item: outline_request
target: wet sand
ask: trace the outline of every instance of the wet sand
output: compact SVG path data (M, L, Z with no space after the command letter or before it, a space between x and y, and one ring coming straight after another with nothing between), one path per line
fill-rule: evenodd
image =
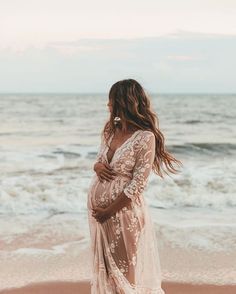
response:
M77 232L82 231L80 227L70 230L66 227L72 227L74 223L78 223L76 218L70 217L56 216L49 218L48 223L44 223L37 230L24 233L22 235L16 234L5 240L0 241L0 293L36 294L40 293L45 294L59 294L70 293L83 294L90 293L89 286L89 281L91 277L90 252L88 246L88 240ZM202 293L213 294L227 294L236 293L236 275L235 262L236 254L235 250L216 251L202 250L194 248L182 248L169 241L162 235L160 229L158 237L158 246L160 255L163 281L162 285L167 294L189 294L194 293L198 294Z
M1 294L62 294L90 294L90 287L89 280L85 280L78 282L64 282L58 281L38 283L33 283L23 287L19 288L13 288L6 290L0 291ZM200 294L198 293L205 294L236 294L236 285L212 285L204 284L200 285L196 284L181 283L167 282L162 283L163 290L168 294Z

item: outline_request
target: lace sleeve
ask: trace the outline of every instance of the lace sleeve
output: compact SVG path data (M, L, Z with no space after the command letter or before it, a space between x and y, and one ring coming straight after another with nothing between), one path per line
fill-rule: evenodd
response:
M138 196L141 195L148 181L148 178L151 171L155 156L155 137L153 133L149 131L145 131L143 136L140 141L140 149L137 154L136 162L133 171L133 177L130 183L125 187L124 191L125 195L133 200Z

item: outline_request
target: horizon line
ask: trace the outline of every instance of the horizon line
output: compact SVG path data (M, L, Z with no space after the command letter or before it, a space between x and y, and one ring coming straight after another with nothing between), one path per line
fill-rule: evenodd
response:
M56 92L58 91L48 91L50 92L45 91L41 92L37 91L21 92L22 91L13 92L7 91L1 92L0 90L0 95L14 95L19 94L17 95L26 94L60 94L62 95L67 94L71 95L76 94L83 95L87 95L91 94L96 95L108 95L108 92L103 92L99 91L95 92L86 92L88 91L83 92L79 92L75 91L71 92L70 91L66 92L62 91ZM236 92L210 92L212 91L206 92L153 92L149 91L149 92L146 91L148 95L175 94L197 94L195 95L204 94L209 94L220 95L224 94L231 95L235 95L236 93Z

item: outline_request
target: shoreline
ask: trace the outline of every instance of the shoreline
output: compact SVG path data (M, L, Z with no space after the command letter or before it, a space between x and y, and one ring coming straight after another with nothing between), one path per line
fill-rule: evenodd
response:
M31 283L23 287L15 288L17 287L5 289L0 290L0 294L54 294L74 294L79 293L86 294L90 294L90 285L89 280L82 280L77 282L65 281L51 281L45 282ZM228 285L201 284L180 283L174 282L170 282L166 281L162 283L162 287L166 294L220 294L232 294L236 293L236 284Z
M50 217L39 222L38 218L31 221L31 216L12 218L4 218L1 224L3 224L2 241L0 245L0 257L1 261L0 268L0 293L20 294L35 293L49 294L78 293L83 294L84 290L73 290L83 287L83 281L88 281L91 276L91 270L89 242L82 223L78 223L78 215L59 214ZM220 250L216 247L214 251L208 250L204 248L197 248L188 243L188 237L186 232L181 233L185 246L181 248L180 244L176 243L170 238L172 226L168 235L161 225L154 224L157 235L158 250L159 252L163 284L168 290L166 294L173 293L187 293L187 288L190 293L206 293L205 288L210 293L232 293L232 284L236 286L236 273L234 261L236 257L236 253L233 249L224 248ZM10 230L12 227L18 229L18 227L22 228L22 224L29 223L30 227L27 230L17 234ZM47 290L48 287L56 287L57 290ZM234 287L233 293L236 293L236 288ZM31 286L31 291L26 290ZM174 292L171 290L174 286ZM5 234L9 231L8 235Z

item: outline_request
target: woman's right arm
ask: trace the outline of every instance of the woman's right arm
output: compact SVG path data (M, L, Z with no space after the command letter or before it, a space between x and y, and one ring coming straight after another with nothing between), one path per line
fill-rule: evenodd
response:
M94 167L97 163L102 162L102 157L105 146L104 134L102 132L101 137L101 141L99 146L97 156L96 154L95 162Z
M102 158L103 156L104 149L106 145L105 144L104 136L102 133L101 137L101 141L95 161L93 168L93 169L96 173L100 181L106 180L107 181L113 180L116 174L113 170L109 165L109 164L103 162Z
M97 167L99 163L100 162L95 162L94 167L93 165L93 170L96 172Z

